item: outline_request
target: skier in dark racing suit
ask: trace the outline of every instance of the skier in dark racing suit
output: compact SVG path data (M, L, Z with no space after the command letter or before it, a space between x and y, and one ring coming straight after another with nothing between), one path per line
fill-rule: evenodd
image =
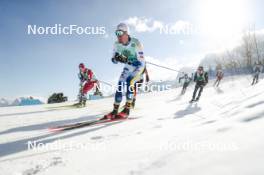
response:
M181 95L184 95L187 89L187 88L189 85L192 79L192 78L187 75L189 74L183 74L185 75L179 78L179 84L183 78L184 84L183 82L183 87L181 93Z
M200 97L204 87L205 87L208 82L208 73L204 71L204 70L203 66L199 66L194 76L194 82L196 83L192 98L193 99L189 102L199 101ZM198 96L196 97L197 92L198 92ZM199 93L198 91L199 89Z

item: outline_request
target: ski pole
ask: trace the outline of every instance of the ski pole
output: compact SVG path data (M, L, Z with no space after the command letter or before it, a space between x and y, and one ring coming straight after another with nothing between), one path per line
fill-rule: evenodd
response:
M104 81L100 80L98 81L100 82L107 85L112 86L113 86L113 85Z
M184 72L179 71L165 66L157 65L157 64L146 61L146 63L152 65L162 68L173 71L181 73L185 74L184 73Z

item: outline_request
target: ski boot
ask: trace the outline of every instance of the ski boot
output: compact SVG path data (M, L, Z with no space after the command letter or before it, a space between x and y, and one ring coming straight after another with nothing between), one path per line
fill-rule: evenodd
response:
M115 104L114 105L113 111L108 114L104 115L104 117L99 120L110 120L115 118L118 113L119 105Z
M128 118L129 114L130 114L130 110L132 103L131 102L127 102L124 109L119 113L115 116L115 119L124 119Z
M86 105L86 103L87 99L86 94L80 94L79 101L80 102L75 105L78 107L85 107Z
M98 91L95 91L93 95L97 96L101 96L102 97L103 96L102 92Z
M82 107L85 107L86 105L87 98L86 98L84 99L83 99L82 103Z
M190 100L189 103L192 103L196 101L194 98Z

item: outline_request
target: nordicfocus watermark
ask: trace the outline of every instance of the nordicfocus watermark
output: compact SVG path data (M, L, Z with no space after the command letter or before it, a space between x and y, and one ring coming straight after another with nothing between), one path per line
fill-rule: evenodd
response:
M158 28L159 29L159 33L163 35L192 35L197 34L201 32L201 28L200 27L187 22L179 22L177 23L171 23L163 25Z
M51 143L47 143L35 141L28 141L27 144L27 149L30 150L45 151L60 150L64 151L77 150L81 149L82 150L98 150L102 151L103 150L107 150L107 143L97 142L93 144L89 144L77 142L73 142L69 141L68 142L64 142L60 140L57 140Z
M153 83L151 84L141 83L137 83L134 85L128 85L127 82L123 82L119 84L115 86L116 85L108 86L110 85L104 86L102 86L98 84L96 84L96 88L101 91L111 93L111 94L117 91L118 92L123 92L121 93L128 92L137 92L144 93L153 92L157 92L161 91L170 90L172 89L172 85L170 84L157 84ZM83 84L82 86L84 86ZM85 85L85 82L84 83Z
M199 142L187 141L183 141L179 142L175 141L170 141L168 142L160 145L160 150L175 151L192 151L190 152L207 151L222 152L231 151L235 151L239 150L239 146L235 142L231 142L225 143L227 142L215 142L203 141Z
M30 35L105 35L106 33L106 27L102 26L86 26L72 25L64 26L61 24L56 24L53 26L47 26L29 25L27 27L27 34Z

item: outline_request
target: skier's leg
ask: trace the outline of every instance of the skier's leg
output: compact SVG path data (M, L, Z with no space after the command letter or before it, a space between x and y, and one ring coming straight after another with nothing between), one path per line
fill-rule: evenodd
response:
M217 88L219 86L221 79L219 79L217 84Z
M95 87L96 89L94 93L94 95L97 95L102 96L102 93L100 91L100 85L97 81L97 83L95 83Z
M138 68L132 72L130 76L128 76L127 81L127 102L132 102L134 95L135 90L136 92L135 86L136 82L138 82L140 80L142 72L144 71L144 67L140 67L142 68Z
M136 96L136 94L134 94L134 97L132 103L132 108L135 108Z
M83 91L83 86L81 86L79 90L79 92L78 97L79 101L78 105L82 103Z
M87 93L94 87L94 83L88 82L86 82L83 87L82 91L82 95L81 100L82 98L81 105L85 105L84 106L86 105L87 97Z
M199 88L199 87L196 83L195 87L192 98L192 100L195 100L196 95L197 91Z
M255 83L256 76L254 76L253 79L252 85L256 84Z
M103 117L102 119L110 119L115 118L118 113L118 111L121 101L122 103L122 98L124 90L125 90L126 80L129 74L129 72L128 68L125 67L123 70L123 71L120 77L118 82L118 86L115 94L115 101L114 103L112 112L111 112Z
M183 95L184 91L184 86L183 86L181 91L181 95Z
M184 94L185 94L187 87L185 87L183 93Z
M215 86L218 80L219 79L216 79L213 85L214 86Z
M118 85L115 95L115 100L114 104L119 105L122 101L123 91L125 84L123 81L119 81L118 84Z
M259 74L257 74L256 79L256 83L258 83L259 78Z
M187 83L184 83L182 90L182 94L181 92L182 95L185 94L186 89L187 87Z
M119 105L122 101L123 92L127 89L125 89L126 84L127 86L126 81L129 75L129 69L125 67L123 70L118 82L118 86L115 94L115 104Z
M83 94L87 94L94 86L94 83L88 82L86 82L83 88Z
M124 109L121 113L118 114L117 118L125 118L129 116L130 110L132 106L132 102L134 98L135 88L135 84L140 80L142 72L144 71L144 67L140 67L142 68L137 68L132 72L131 73L126 80L127 84L127 90L126 99L127 99L125 108Z
M198 97L197 96L196 100L199 100L202 92L203 90L203 86L199 86L199 90Z

